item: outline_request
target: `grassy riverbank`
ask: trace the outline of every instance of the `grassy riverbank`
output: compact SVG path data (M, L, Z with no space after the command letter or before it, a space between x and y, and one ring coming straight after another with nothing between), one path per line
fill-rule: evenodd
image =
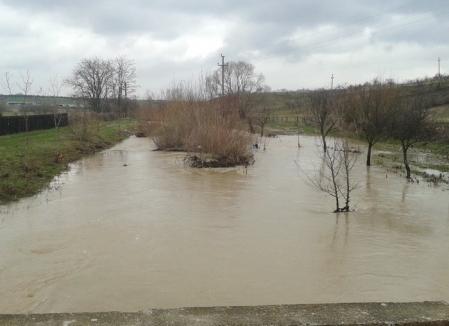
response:
M69 127L10 135L0 137L0 205L15 200L35 194L47 186L55 176L67 169L69 163L79 159L86 155L106 148L126 138L135 127L135 121L127 119L107 122L98 122L92 127L88 137L81 140L76 135L76 131Z

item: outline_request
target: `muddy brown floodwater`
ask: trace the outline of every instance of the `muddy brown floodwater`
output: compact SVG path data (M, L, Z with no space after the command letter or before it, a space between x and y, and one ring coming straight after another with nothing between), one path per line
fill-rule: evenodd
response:
M449 191L443 187L407 183L399 176L376 167L367 170L361 157L355 171L358 176L358 188L354 199L355 213L337 215L330 212L335 208L332 200L309 185L304 173L320 166L316 138L302 137L302 147L298 152L295 136L269 140L267 151L257 152L255 165L246 171L242 168L213 170L188 168L183 165L182 154L154 152L150 140L131 138L113 148L78 162L58 180L59 188L0 208L0 313L38 312L133 311L155 308L194 306L284 304L380 301L449 300Z

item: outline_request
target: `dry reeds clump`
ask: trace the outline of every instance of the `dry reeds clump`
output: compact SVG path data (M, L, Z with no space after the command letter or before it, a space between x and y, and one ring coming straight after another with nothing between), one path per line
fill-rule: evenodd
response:
M194 118L194 106L190 104L177 102L169 104L160 110L158 116L158 120L153 120L149 125L149 129L152 130L153 140L159 150L178 151L187 151L187 142L192 132L196 127L193 122Z
M192 124L194 127L191 131L186 143L186 149L190 153L189 158L190 163L194 166L203 167L230 166L251 164L253 157L251 148L254 141L253 136L241 128L241 122L233 116L223 115L218 109L203 107L205 108L198 108L191 114Z
M170 101L164 107L157 110L152 110L151 114L147 113L147 121L142 123L146 134L152 136L154 142L159 150L180 151L185 151L189 153L187 160L193 167L225 167L251 164L253 157L252 152L253 136L243 130L238 116L223 113L218 104L208 101Z

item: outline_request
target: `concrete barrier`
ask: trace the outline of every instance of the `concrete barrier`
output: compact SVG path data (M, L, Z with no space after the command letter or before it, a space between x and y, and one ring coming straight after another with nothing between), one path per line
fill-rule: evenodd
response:
M449 325L449 305L444 302L415 302L413 303L359 303L337 304L287 305L242 307L220 307L198 308L164 309L152 309L144 312L132 313L112 312L90 313L32 314L26 315L0 315L0 325L62 325L66 326L89 325L224 325Z

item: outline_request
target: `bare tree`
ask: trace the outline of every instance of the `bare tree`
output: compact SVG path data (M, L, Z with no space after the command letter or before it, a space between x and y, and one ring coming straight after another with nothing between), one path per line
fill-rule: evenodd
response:
M63 117L60 113L57 104L57 99L60 95L61 91L63 87L63 82L57 77L59 76L52 76L49 81L49 95L54 98L53 99L52 108L54 124L56 130L59 130L59 127L62 122L63 118Z
M111 61L98 58L91 59L84 59L78 64L74 70L71 78L66 81L74 90L77 96L79 96L86 100L91 109L96 112L103 112L107 104L107 100L112 92L113 86L114 68Z
M29 70L27 70L26 73L21 75L21 83L17 83L17 85L24 96L28 96L30 94L33 81Z
M10 73L9 72L5 72L4 77L4 87L8 92L9 95L12 95L13 93L13 91L11 79L12 77Z
M395 109L391 125L390 134L392 138L400 140L403 157L403 161L406 171L406 178L411 179L411 170L408 158L408 150L414 145L431 137L433 133L433 127L430 120L430 113L428 101L423 95L416 95L412 97L402 99Z
M26 105L22 108L22 114L24 118L25 126L25 145L23 148L23 166L26 172L29 170L30 163L29 150L29 137L28 133L29 129L29 117ZM20 91L24 97L24 103L26 104L26 101L31 92L31 89L33 82L30 71L28 69L25 74L21 74L21 82L17 82L17 86Z
M322 191L332 196L335 200L336 208L334 212L340 212L340 192L341 184L337 181L340 177L341 169L341 162L339 159L339 153L336 145L331 151L326 150L323 155L322 159L324 164L324 169L321 169L320 172L319 177L316 182L317 187Z
M12 75L8 72L5 72L3 79L1 82L2 87L8 92L8 95L12 95L11 76ZM2 115L6 110L6 103L4 103L0 102L0 118Z
M119 110L127 112L129 107L129 97L135 93L136 87L136 69L134 61L130 60L125 57L119 57L114 60L113 94L117 105Z
M290 112L294 113L295 114L297 133L297 145L299 149L301 147L300 140L301 126L304 119L304 109L306 106L304 102L304 97L300 97L297 93L293 98L286 103L286 105Z
M391 114L398 98L397 94L398 90L393 83L384 84L376 80L372 83L363 85L363 86L348 89L347 92L345 104L350 107L349 118L353 123L357 134L365 140L368 144L366 163L367 166L371 166L372 148L376 143L386 137L388 122L391 118Z
M225 96L227 100L226 104L237 110L241 119L247 121L250 132L255 133L252 117L250 113L255 106L257 102L255 98L256 93L260 93L266 90L266 86L264 84L265 79L263 74L256 74L254 65L241 61L237 62L229 62L224 70L224 82ZM221 95L221 86L222 82L221 75L221 69L217 69L211 76L206 77L206 90L210 97L217 97Z
M352 191L356 188L356 184L352 180L351 176L351 172L357 160L357 157L351 149L347 140L343 140L339 145L340 149L340 159L342 162L344 181L344 189L340 190L340 194L341 193L345 201L345 206L340 210L346 212L350 211L350 207L351 195Z
M17 83L17 85L21 92L24 97L24 103L26 104L27 99L31 92L31 89L33 82L31 75L29 70L27 70L25 74L21 74L21 83ZM29 132L29 118L26 105L22 108L22 113L24 117L25 125L25 132ZM27 139L27 145L28 143L28 137Z
M272 115L272 110L268 105L264 104L262 104L262 105L255 108L251 114L251 119L254 121L255 125L259 127L260 132L260 136L263 137L266 124L269 122Z
M350 210L351 193L356 187L355 183L352 181L351 172L356 162L357 156L351 151L347 141L335 141L333 147L326 150L322 155L322 159L323 165L319 173L316 177L309 179L316 188L326 193L335 199L335 213L344 212L349 212ZM344 205L342 208L342 201Z
M49 82L49 89L48 91L49 95L55 98L59 97L61 93L63 86L64 83L60 79L57 75L50 77Z
M327 144L326 139L330 132L336 128L337 124L337 117L335 103L336 96L334 93L327 90L322 89L309 93L309 110L308 115L311 122L315 127L319 130L322 141L323 147L323 151L326 152L327 150Z

